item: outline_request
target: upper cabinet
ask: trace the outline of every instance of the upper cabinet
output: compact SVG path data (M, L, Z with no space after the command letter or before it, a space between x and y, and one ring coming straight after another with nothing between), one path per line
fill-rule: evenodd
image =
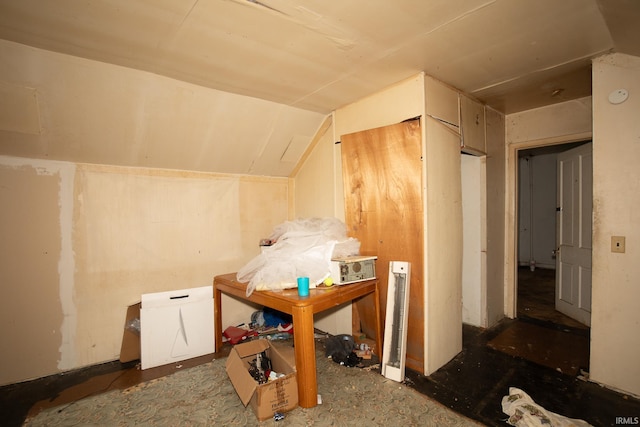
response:
M459 114L460 110L459 105L459 96L457 91L441 82L426 75L425 82L425 99L426 103L425 107L426 115L439 122L455 132L459 134Z
M485 106L462 94L459 95L460 109L461 145L462 151L472 154L479 155L486 155L485 124Z
M461 150L467 153L477 155L486 155L485 127L485 110L484 105L474 100L468 96L449 86L426 75L425 84L426 115L459 136Z

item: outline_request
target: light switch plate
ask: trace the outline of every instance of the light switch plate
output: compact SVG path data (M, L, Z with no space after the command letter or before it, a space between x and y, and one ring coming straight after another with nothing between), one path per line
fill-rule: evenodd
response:
M625 253L625 237L623 236L612 236L611 239L611 252L618 253Z

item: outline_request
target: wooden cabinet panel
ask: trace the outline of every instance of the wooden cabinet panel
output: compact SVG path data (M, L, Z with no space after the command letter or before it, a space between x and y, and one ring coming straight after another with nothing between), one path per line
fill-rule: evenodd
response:
M394 125L341 136L341 143L345 204L345 219L350 236L360 239L362 255L377 255L376 269L380 287L381 317L385 319L389 261L407 261L411 263L411 274L406 366L419 372L424 371L424 259L422 175L422 136L420 120L413 120ZM375 314L372 302L365 299L358 303L361 330L370 337L375 331Z

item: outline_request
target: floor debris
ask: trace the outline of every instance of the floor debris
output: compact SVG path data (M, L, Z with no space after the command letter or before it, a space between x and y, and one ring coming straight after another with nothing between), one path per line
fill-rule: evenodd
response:
M509 395L503 397L502 402L503 412L510 416L506 423L514 426L521 427L546 426L569 427L589 427L591 425L585 421L566 417L547 410L541 406L536 404L532 398L522 390L511 386L509 390Z

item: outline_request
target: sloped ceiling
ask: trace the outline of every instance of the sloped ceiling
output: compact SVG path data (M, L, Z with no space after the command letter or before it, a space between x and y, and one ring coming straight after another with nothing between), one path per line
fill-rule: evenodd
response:
M640 56L640 0L362 0L338 1L316 0L82 0L0 0L0 39L149 72L225 92L248 96L323 115L422 71L464 91L497 110L506 114L591 95L591 58L611 51ZM313 130L289 132L282 128L284 149L300 134L304 145L319 125L320 119ZM279 175L286 174L287 170L265 171Z

